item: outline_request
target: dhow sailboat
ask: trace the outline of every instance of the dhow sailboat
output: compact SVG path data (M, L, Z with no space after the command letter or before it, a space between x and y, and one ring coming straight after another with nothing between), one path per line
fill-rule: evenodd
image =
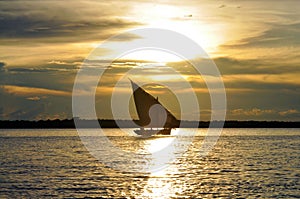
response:
M130 79L133 92L133 96L136 109L139 119L138 123L141 128L134 130L136 134L147 137L155 134L160 135L170 135L172 128L176 128L180 126L180 121L176 119L176 117L159 102L158 97L156 98L147 92Z

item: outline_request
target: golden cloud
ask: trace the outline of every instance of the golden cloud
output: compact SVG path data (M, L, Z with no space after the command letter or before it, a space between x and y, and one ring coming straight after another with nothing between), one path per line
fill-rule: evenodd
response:
M70 96L71 94L70 92L58 90L49 89L43 88L29 87L10 85L4 85L0 87L7 93L20 96L24 96L41 95L46 95L65 96Z
M242 108L238 109L231 110L231 114L234 115L243 115L252 116L256 116L264 114L272 114L276 112L275 110L269 109L264 109L254 108L249 110L241 109Z
M279 112L280 115L283 116L290 115L291 114L295 114L299 113L299 111L295 109L290 109L288 110Z

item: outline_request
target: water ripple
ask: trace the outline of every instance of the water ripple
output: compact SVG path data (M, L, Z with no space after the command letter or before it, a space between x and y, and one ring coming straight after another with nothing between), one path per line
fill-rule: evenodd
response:
M227 128L225 135L221 137L213 150L205 157L199 156L203 136L196 136L193 143L185 154L169 164L168 168L160 172L154 173L135 173L115 171L98 161L85 149L76 133L71 130L58 130L59 136L54 136L55 132L47 130L49 136L31 135L38 132L32 132L28 137L22 130L22 136L18 136L18 132L11 131L7 132L1 132L0 139L0 186L0 198L94 198L98 197L105 198L237 198L294 198L299 197L300 177L300 130L286 133L284 129L274 130L277 132L268 131L272 135L267 135L263 129L231 129L232 135ZM143 144L143 140L137 141L131 137L115 136L109 137L112 142L125 150L137 152ZM147 157L147 150L143 149L143 156ZM249 135L249 131L254 131L253 135ZM41 130L41 134L46 133Z

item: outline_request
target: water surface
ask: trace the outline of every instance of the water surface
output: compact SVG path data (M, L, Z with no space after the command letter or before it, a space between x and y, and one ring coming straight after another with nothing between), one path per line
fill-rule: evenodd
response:
M134 198L183 198L187 197L200 198L222 197L227 198L292 198L300 197L300 129L224 129L222 134L212 151L206 157L200 156L200 149L205 135L206 129L198 129L195 137L187 152L172 162L167 163L167 168L158 172L140 173L113 170L93 157L83 145L75 130L69 129L57 130L59 129L41 130L0 130L0 198L42 198L52 197L71 198L98 197L109 198L125 197ZM106 129L109 140L115 145L126 151L143 152L147 158L147 151L155 150L171 139L176 139L176 136L165 137L161 136L150 140L139 139L125 134L116 129ZM107 157L112 155L108 152Z

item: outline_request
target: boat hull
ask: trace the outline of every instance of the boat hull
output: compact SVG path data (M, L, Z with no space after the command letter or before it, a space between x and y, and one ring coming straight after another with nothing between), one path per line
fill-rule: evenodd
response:
M138 129L133 131L138 135L147 136L151 136L156 134L157 135L171 135L171 129Z

